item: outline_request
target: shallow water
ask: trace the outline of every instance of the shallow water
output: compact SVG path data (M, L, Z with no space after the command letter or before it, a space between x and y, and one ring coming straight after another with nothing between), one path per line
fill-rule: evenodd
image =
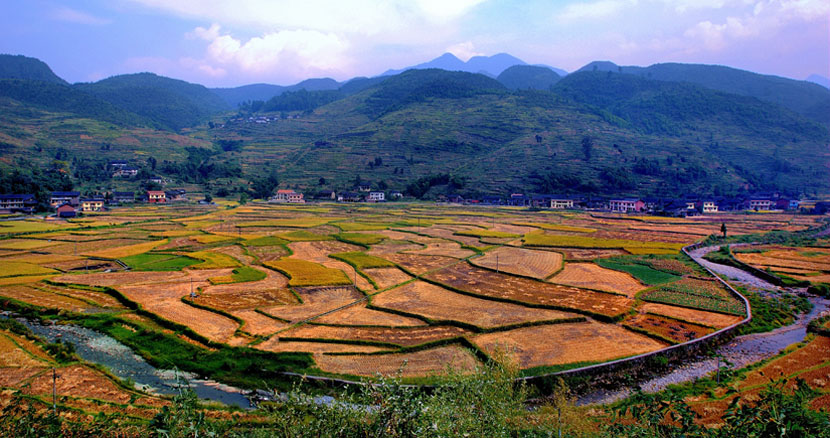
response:
M244 395L242 390L209 380L196 379L194 375L173 369L163 370L157 369L127 347L108 335L74 325L43 325L38 322L20 318L15 319L25 325L36 334L52 342L59 339L74 344L76 352L83 360L105 366L111 373L120 378L129 380L135 383L136 388L149 392L160 394L177 394L181 385L189 385L200 399L210 400L246 408L253 408L252 404Z

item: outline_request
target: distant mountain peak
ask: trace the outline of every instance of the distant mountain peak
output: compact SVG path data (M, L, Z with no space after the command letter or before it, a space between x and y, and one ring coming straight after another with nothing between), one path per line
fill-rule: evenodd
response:
M56 75L47 64L37 58L33 58L20 55L0 54L0 79L17 79L36 80L66 85L66 81Z
M822 86L826 88L830 89L830 79L827 77L821 75L815 74L813 74L806 78L806 81L814 83Z
M510 67L517 65L527 65L527 63L520 59L507 53L498 53L490 56L482 55L474 56L465 62L461 60L451 53L445 53L440 56L430 61L401 69L389 69L381 75L386 76L399 74L407 70L436 68L451 71L461 71L471 73L480 73L494 78Z

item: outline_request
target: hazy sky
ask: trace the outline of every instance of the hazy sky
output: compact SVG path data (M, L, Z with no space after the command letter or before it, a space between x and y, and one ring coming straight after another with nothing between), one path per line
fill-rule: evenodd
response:
M800 79L814 73L830 76L830 0L565 0L305 0L295 1L267 0L0 0L0 53L21 54L38 58L49 64L57 74L71 82L92 81L117 74L147 71L212 86L233 86L257 82L291 84L306 78L327 76L342 80L357 76L374 76L388 69L418 64L450 51L463 60L478 54L510 53L532 64L545 64L572 71L594 60L609 60L621 65L649 65L660 61L717 64Z

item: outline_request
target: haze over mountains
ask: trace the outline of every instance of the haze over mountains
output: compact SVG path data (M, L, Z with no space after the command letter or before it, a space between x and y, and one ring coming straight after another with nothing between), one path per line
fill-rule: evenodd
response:
M671 194L694 192L702 194L732 193L738 190L784 190L794 193L829 193L830 90L813 83L760 74L719 66L668 63L643 67L621 66L608 62L596 61L569 75L544 66L531 66L507 54L472 58L465 63L448 53L430 62L375 77L338 82L330 78L310 79L291 86L256 84L233 88L214 89L148 73L121 75L93 83L67 84L39 60L18 56L0 55L0 145L7 163L17 156L47 162L62 148L71 155L104 148L99 158L124 159L155 153L158 161L189 162L197 167L214 162L240 171L222 173L250 182L266 172L276 172L285 184L308 189L324 179L333 187L345 188L361 177L399 190L435 175L450 174L465 183L445 189L500 194L506 191ZM210 148L211 144L223 146L197 158L188 147ZM197 180L208 182L220 177L206 169ZM163 139L167 152L149 143L152 136Z

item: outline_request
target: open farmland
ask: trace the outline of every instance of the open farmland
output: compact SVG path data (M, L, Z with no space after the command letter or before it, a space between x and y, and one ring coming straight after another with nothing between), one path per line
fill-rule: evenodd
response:
M33 228L30 224L7 228L26 231L4 239L0 259L0 306L48 309L82 322L89 315L104 314L141 324L141 331L116 325L115 336L146 332L162 338L169 336L208 355L234 347L263 354L302 353L318 372L356 376L395 372L406 362L402 376L415 379L442 372L452 360L464 371L505 347L527 375L635 355L699 337L742 320L742 303L676 253L680 246L695 242L703 231L727 221L731 233L756 233L795 225L782 215L769 222L741 215L678 221L659 218L522 211L504 208L461 209L405 204L355 207L351 205L301 206L256 204L243 206L139 206L115 209L92 221ZM768 247L762 256L794 263L824 263L827 252L821 249Z

